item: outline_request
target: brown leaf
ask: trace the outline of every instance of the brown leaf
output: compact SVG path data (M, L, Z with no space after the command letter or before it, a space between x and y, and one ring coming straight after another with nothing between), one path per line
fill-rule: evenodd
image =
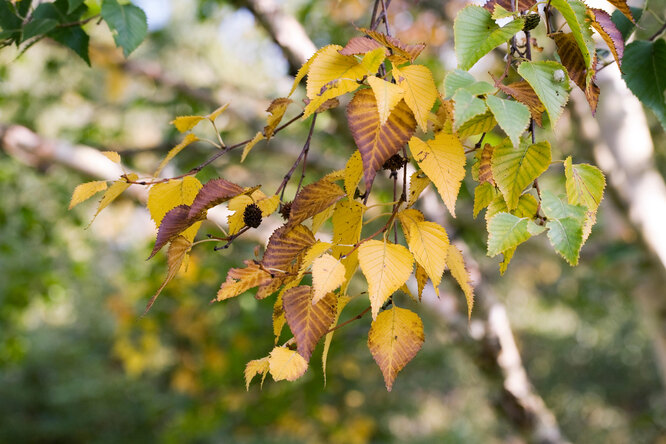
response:
M588 73L585 61L582 53L577 43L573 33L556 32L548 35L555 41L562 65L567 69L569 76L585 94L593 114L595 113L598 101L599 93L599 88L594 82L595 73ZM591 66L596 66L596 54Z
M505 93L520 102L528 106L533 119L540 126L542 126L542 114L546 109L528 82L521 80L523 81L516 82L506 85L500 83L495 85Z
M206 210L226 201L244 192L243 187L221 178L208 181L201 189L194 200L189 211L188 217L192 219L204 219Z
M378 48L382 47L383 45L376 41L370 38L359 36L351 38L343 49L338 52L342 55L359 55L364 54ZM386 53L386 57L390 54L389 50L387 48Z
M508 11L513 11L512 4L512 0L489 0L482 6L486 9L492 14L494 11L496 5L500 6ZM536 0L517 0L515 5L518 12L522 12L527 11L531 8L536 4Z
M221 286L217 294L216 300L220 301L237 296L250 289L257 286L266 284L271 281L271 275L260 267L255 261L247 260L243 262L247 265L245 268L231 268L227 274L226 280Z
M624 49L624 41L621 33L611 19L611 16L603 10L591 8L587 10L593 18L591 23L607 44L617 63L619 68L621 67Z
M312 288L308 286L297 286L286 291L283 296L283 306L287 322L296 340L298 353L308 361L317 343L328 330L335 318L337 298L333 292L329 293L314 305L312 303Z
M479 167L479 183L488 182L495 186L495 182L493 178L491 167L491 162L494 146L486 143L481 153Z
M288 269L287 268L298 255L303 252L316 242L315 238L309 229L302 225L298 225L289 230L286 225L277 229L270 237L262 262L263 268L272 273L274 272L279 273Z
M292 103L292 100L287 98L278 98L274 99L266 110L269 114L267 121L268 124L264 127L264 135L268 141L272 136L276 127L278 126L282 119L284 115L289 104Z
M338 185L328 180L323 179L306 186L297 194L291 206L290 215L287 225L288 230L298 225L305 220L325 210L343 197L346 193Z
M398 65L407 61L413 62L423 50L426 45L421 43L410 45L401 42L398 38L384 34L380 32L363 28L359 28L359 31L366 34L382 45L390 49L393 53L394 60Z
M380 125L380 119L375 96L371 89L360 89L349 104L347 110L348 125L361 155L363 161L366 190L370 189L376 173L389 158L400 151L411 137L416 128L416 121L410 109L403 100L394 108L384 125Z
M180 269L183 261L185 257L190 250L192 245L191 241L182 236L178 236L170 244L167 255L168 271L165 279L155 294L151 299L145 308L144 315L148 312L161 292L166 286L176 275Z
M197 220L193 219L189 219L188 216L190 210L190 206L186 205L179 205L166 213L160 225L154 247L148 259L152 258L161 248L185 230Z

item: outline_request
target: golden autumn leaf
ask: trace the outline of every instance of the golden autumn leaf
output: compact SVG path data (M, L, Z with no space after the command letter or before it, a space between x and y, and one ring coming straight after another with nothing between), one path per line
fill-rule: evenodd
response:
M408 198L407 207L413 206L427 186L431 183L430 179L421 171L416 171L410 176L409 189L409 194Z
M274 231L270 238L262 260L262 264L265 269L272 273L284 273L288 267L296 258L300 254L305 251L316 242L314 237L309 229L302 225L297 225L291 230L283 226Z
M447 255L447 265L450 270L452 275L456 280L463 291L465 295L468 309L468 318L470 318L474 303L474 294L472 285L470 283L470 279L469 272L466 270L463 256L461 251L455 246L451 244L448 248Z
M202 186L200 182L195 178L191 176L153 185L149 191L147 205L150 214L158 229L163 219L167 212L180 205L191 205ZM197 222L181 234L192 242L202 222Z
M288 95L289 98L293 94L301 80L307 75L310 68L314 61L318 56L321 52L325 51L329 47L325 46L325 47L321 48L306 61L299 69L296 75L291 89Z
M441 197L451 214L455 217L455 205L462 180L465 175L465 166L466 160L463 146L457 136L441 132L436 134L434 139L425 142L418 138L412 137L408 144L413 157L417 162L419 166L435 185Z
M424 340L423 324L419 316L410 310L396 307L383 311L373 322L368 337L368 346L372 355L382 372L387 390L391 392L394 381L397 375L418 352L422 347Z
M290 381L294 381L301 377L306 371L309 363L298 353L295 351L285 347L275 347L271 352L268 359L269 363L269 370L271 375L275 381L285 380Z
M376 99L380 122L380 125L384 125L388 119L389 115L405 95L404 89L395 84L374 76L372 76L367 78L367 82L371 87Z
M187 134L183 141L171 149L160 163L157 169L153 175L157 177L171 160L186 147L192 143L199 140L199 138L193 134Z
M265 357L260 359L249 361L246 365L244 372L244 374L246 385L246 390L250 391L248 390L251 382L257 374L262 374L261 387L269 370L269 357Z
M106 158L115 163L119 163L121 162L121 158L119 154L117 152L113 151L101 151L101 154L105 156Z
M448 236L444 228L433 222L424 221L416 222L407 222L409 229L408 246L418 264L422 266L433 283L435 291L439 295L439 286L446 263L447 251L449 244Z
M341 199L345 194L343 190L336 184L327 180L323 180L305 186L297 195L292 203L289 218L287 225L289 229L299 224L309 218L323 211Z
M73 192L69 206L70 210L77 205L81 203L90 198L99 192L107 189L107 181L92 181L90 182L84 183L77 185Z
M366 190L370 188L377 172L388 159L399 151L414 133L416 124L413 114L403 100L395 107L383 126L380 122L376 99L372 89L362 89L356 93L347 108L347 119L350 130L362 157Z
M341 261L346 270L345 277L345 282L342 286L341 293L344 294L348 285L358 266L358 250L348 253L353 249L353 245L359 242L363 224L363 216L368 207L357 201L345 199L338 202L335 207L334 213L332 217L333 231L333 240L332 255L337 258L345 257Z
M405 92L404 99L406 103L412 111L422 131L426 132L429 114L439 94L433 78L432 73L427 67L420 65L409 65L399 69L395 67L393 69L393 75L396 80L399 87Z
M268 141L273 135L274 131L281 121L287 109L288 105L292 103L292 100L287 98L278 98L274 99L266 110L269 114L267 118L267 124L264 128L263 132Z
M358 257L361 269L367 280L369 297L371 303L373 319L376 319L380 309L389 297L404 284L412 273L414 259L411 253L401 245L375 240L370 240L363 243L358 249Z
M215 300L220 301L235 297L250 289L267 283L271 281L271 275L261 267L256 262L247 260L243 262L246 264L246 268L231 268L227 274L226 280L221 286Z
M264 139L264 134L260 131L256 133L256 134L252 140L246 144L243 150L241 157L241 163L243 163L247 156L255 145L260 141Z
M178 131L182 133L189 131L197 125L201 121L206 119L206 117L200 116L178 116L173 121L169 122L174 125Z
M303 285L291 288L283 294L283 306L287 322L296 340L298 353L308 362L317 343L328 330L335 318L337 298L334 293L328 293L317 303L313 305L313 287Z
M403 231L407 240L409 240L410 233L409 230L411 225L425 220L424 216L419 210L413 209L406 209L399 212L397 216L401 223L403 227Z
M320 229L323 224L329 219L330 219L334 211L334 206L332 205L323 211L313 216L312 221L312 228L313 234L316 234Z
M345 280L345 268L340 261L329 254L325 254L314 260L312 267L312 278L313 294L312 303L316 304L329 293L341 286Z
M89 225L93 222L98 214L118 197L131 185L129 182L134 182L139 178L135 173L131 173L126 176L126 180L124 177L118 180L114 181L112 185L106 190L100 201L96 212L91 221Z
M228 216L229 231L229 235L235 234L245 226L244 217L245 208L249 205L254 203L259 207L263 218L267 217L277 210L279 203L279 196L275 195L268 197L260 190L256 190L250 195L240 195L231 199L228 204L228 209L234 212Z
M408 61L413 62L423 50L426 45L422 43L409 45L404 43L397 38L380 32L363 28L358 30L366 34L379 43L386 47L391 49L392 53L390 59L395 65L399 65Z
M415 273L415 277L417 284L418 300L420 301L422 297L423 291L428 279L428 275L425 269L421 265L417 263Z
M331 248L331 243L325 242L317 241L308 249L303 258L299 272L302 273L306 271L313 263L313 262Z
M380 66L384 61L386 57L386 48L376 48L364 54L361 63L365 68L367 73L377 73Z
M346 164L344 171L344 183L345 191L350 199L353 199L354 195L363 173L363 162L360 153L357 149L349 159Z
M144 315L148 312L161 292L166 286L176 275L180 269L183 262L187 254L190 250L192 246L191 240L181 236L179 236L172 240L167 253L167 257L168 271L165 279L155 294L148 303L144 311Z
M227 104L222 105L206 116L206 118L212 122L214 122L220 114L226 110L229 106L228 102Z

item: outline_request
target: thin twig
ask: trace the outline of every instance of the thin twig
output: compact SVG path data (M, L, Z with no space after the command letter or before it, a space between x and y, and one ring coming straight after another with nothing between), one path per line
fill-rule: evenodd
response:
M285 190L288 183L296 168L309 149L311 140L313 134L314 128L316 122L317 114L315 113L313 117L307 139L299 155L288 172L284 177L282 182L274 194L276 195L280 194L280 200L283 200ZM300 183L299 186L300 189Z
M331 328L326 332L323 334L327 334L332 332L342 327L362 318L362 317L372 309L369 305L364 311L360 313L356 316L348 320L343 323Z
M654 41L658 36L666 30L666 23L660 27L658 31L647 40L651 41Z

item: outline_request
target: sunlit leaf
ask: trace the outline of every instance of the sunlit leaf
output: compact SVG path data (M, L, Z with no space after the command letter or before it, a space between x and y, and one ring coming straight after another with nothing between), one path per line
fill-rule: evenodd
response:
M273 135L274 131L277 127L281 121L284 115L289 104L292 103L292 100L287 98L278 98L274 99L266 110L269 114L267 118L267 124L264 128L263 133L268 141Z
M420 65L409 65L399 69L396 67L393 68L393 75L396 80L398 85L405 92L404 99L406 103L412 111L422 131L426 132L429 113L433 106L439 94L433 78L432 73L427 67Z
M329 254L324 254L313 262L312 267L312 280L313 292L312 303L316 304L329 293L335 290L343 284L345 280L345 268L340 261Z
M298 353L285 347L275 347L269 355L269 370L271 375L275 381L285 380L290 381L294 381L301 377L306 371L309 363Z
M265 378L269 370L269 357L265 357L260 359L250 361L247 363L244 371L244 375L246 384L246 390L250 391L249 388L251 382L257 374L262 374L262 379L261 383L262 387Z
M197 124L206 118L202 116L178 116L173 121L169 122L174 125L179 132L185 132L189 131L194 128Z
M283 305L287 322L296 340L298 353L308 361L317 343L328 330L335 318L337 298L334 293L328 293L315 304L313 304L313 294L311 286L297 286L286 291L283 296Z
M184 140L173 148L168 152L166 157L161 161L157 169L154 174L155 177L157 177L171 160L186 147L192 143L199 140L199 138L193 134L190 133L185 136Z
M180 205L191 205L202 186L200 182L195 178L191 176L153 185L150 189L148 196L147 206L152 218L155 222L157 228L159 229L162 220L168 211ZM198 222L181 234L188 240L193 241L199 228L202 223Z
M485 113L486 109L486 105L484 101L472 95L471 93L464 89L459 89L453 97L455 103L454 110L454 129L457 130L465 123L474 117Z
M548 229L548 237L555 250L571 265L577 265L580 251L583 243L583 228L585 221L585 207L574 205L566 204L547 190L542 193L542 208L547 218L546 226Z
M422 171L416 171L410 176L409 187L409 194L408 198L407 207L413 206L427 186L432 182Z
M464 258L461 251L453 244L449 245L446 263L451 272L452 275L458 283L465 295L468 309L468 318L470 318L474 303L474 295L473 288L470 282L470 276L465 266Z
M413 45L405 44L397 38L380 32L362 28L358 29L379 43L391 50L393 54L390 58L394 65L399 65L408 61L413 62L423 50L426 45L422 43L414 44Z
M283 226L274 231L270 238L263 257L262 262L263 268L272 273L276 273L285 272L290 264L293 262L300 253L304 252L316 242L316 241L310 230L302 225L298 225L290 229Z
M384 61L386 57L386 52L385 48L376 48L366 53L362 58L361 63L365 68L368 73L376 73L381 65Z
M340 54L348 56L365 54L371 51L375 50L379 48L384 48L384 53L387 57L391 53L381 44L375 40L366 37L360 36L355 37L351 38L344 48L340 50Z
M90 198L99 192L107 189L107 181L93 181L89 182L80 184L75 188L70 201L69 208L70 209Z
M460 139L464 139L468 137L486 132L490 132L497 124L492 112L488 111L471 118L458 129L457 133Z
M103 155L111 161L115 163L119 163L121 162L121 158L119 154L117 152L113 151L101 151L102 156Z
M222 105L206 116L206 118L212 122L214 122L221 113L225 111L229 106L228 102L227 104Z
M528 106L532 117L537 125L542 126L542 114L545 110L545 107L533 89L528 82L521 80L521 81L512 83L507 85L499 84L498 87L505 93L509 95L518 101Z
M345 191L350 199L353 199L355 192L363 174L363 162L359 151L357 150L349 159L346 164L344 172L344 185Z
M122 178L113 182L113 183L105 192L100 201L96 212L91 221L89 225L93 222L98 214L118 197L131 185L129 182L135 182L138 178L137 174L131 173L125 177L128 179Z
M403 98L405 94L405 90L397 85L374 76L372 76L367 79L368 83L371 87L376 99L380 121L380 125L384 125L388 119L391 113L396 106Z
M529 10L536 4L536 0L515 0L512 7L512 0L487 0L483 7L493 14L497 5L508 11L514 11L514 7L516 12L524 12Z
M476 218L480 211L487 207L494 198L495 198L497 193L493 185L492 186L489 182L479 183L475 189L474 200L473 217Z
M368 337L368 346L372 355L382 372L387 390L391 391L394 382L397 375L416 354L422 347L424 340L423 323L417 314L409 310L398 307L394 307L379 314L373 322Z
M260 141L264 139L264 134L260 131L256 133L256 134L251 141L246 144L243 150L241 157L241 164L245 160L247 156L255 145Z
M445 268L447 252L449 242L447 234L443 227L433 222L423 221L409 224L409 234L408 245L417 263L423 267L432 282L436 292L439 296L439 285Z

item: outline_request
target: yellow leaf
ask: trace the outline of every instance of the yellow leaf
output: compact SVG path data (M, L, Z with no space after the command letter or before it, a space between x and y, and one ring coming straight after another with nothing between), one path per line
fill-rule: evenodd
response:
M262 374L262 378L261 385L263 386L264 379L269 370L269 361L268 356L260 359L249 361L246 365L244 373L246 384L246 390L250 391L249 390L249 386L253 378L258 374Z
M306 106L303 118L307 117L314 112L327 100L355 90L360 86L358 81L368 74L367 69L352 56L343 56L338 51L343 48L338 45L329 45L319 51L308 72L306 93L311 102Z
M312 282L314 294L311 302L315 304L320 300L328 293L333 291L345 282L345 268L340 261L329 254L325 254L313 262L312 267Z
M273 325L273 331L275 338L275 345L277 345L283 328L286 322L283 306L283 301L282 297L284 292L289 289L279 292L274 304L272 317Z
M374 76L372 76L367 78L368 83L371 87L376 99L380 121L380 125L384 125L395 106L402 100L406 92L399 86ZM379 48L378 49L383 50L383 48Z
M172 180L168 182L156 184L151 187L149 192L147 206L152 218L155 222L158 230L163 219L167 212L180 205L191 205L202 186L202 184L195 178L190 175L182 179ZM191 241L193 240L202 222L197 222L182 232L182 236Z
M328 330L335 318L337 299L335 293L328 293L317 303L313 305L313 292L311 286L297 286L286 291L283 296L283 306L287 322L296 340L298 353L309 361L312 352L318 342Z
M417 288L419 301L421 300L423 291L427 282L428 276L426 271L421 265L417 264L415 274L415 278L417 282Z
M345 199L336 204L334 213L332 217L333 231L333 242L332 255L337 258L347 255L353 247L360 239L364 213L368 208L359 202ZM346 271L345 277L346 281L342 286L341 293L344 294L348 285L358 266L358 250L355 250L341 261L345 267Z
M161 292L166 286L176 275L180 269L184 259L192 246L192 241L182 236L177 236L171 243L168 250L167 255L168 272L166 277L162 284L147 305L144 314L148 312Z
M332 331L326 334L322 356L322 367L324 379L324 385L326 385L326 372L327 358L330 347L334 333L334 331ZM352 299L346 295L344 296L340 296L338 299L335 318L331 325L333 326L337 325L340 316L344 308L348 303Z
M179 132L186 132L190 130L196 126L200 121L205 119L207 117L199 116L179 116L169 123L173 124Z
M228 103L219 107L215 110L206 116L206 118L213 122L217 119L218 116L228 108L229 104Z
M397 215L403 227L403 233L405 234L405 238L409 241L410 234L409 230L411 224L424 221L425 218L421 212L415 209L405 209L407 210L400 211Z
M470 283L470 279L469 272L466 270L463 256L461 251L453 245L449 245L447 255L446 263L451 272L452 276L454 277L465 294L468 308L468 318L470 318L474 303L474 295L473 288Z
M268 197L260 190L255 190L250 196L246 195L237 196L231 199L228 204L228 210L235 212L228 216L229 230L230 235L236 234L239 230L245 226L244 217L245 208L254 202L262 211L262 218L267 217L277 210L279 203L279 196L275 195Z
M364 54L361 63L365 68L368 73L376 73L384 60L386 56L386 48L379 47Z
M318 241L308 249L303 258L301 265L301 271L304 271L312 265L315 259L319 258L323 254L331 247L331 243Z
M69 209L71 209L80 203L88 199L99 192L107 189L107 181L92 181L86 183L80 184L75 188L69 205Z
M417 162L419 166L435 185L450 213L455 217L455 205L462 180L465 175L465 166L466 160L463 147L457 136L439 132L432 141L425 142L413 136L409 142L409 146L413 157Z
M448 237L444 228L434 222L422 221L417 223L408 222L409 226L409 232L408 245L417 263L423 267L432 282L437 295L439 295L439 286L446 262L447 252L449 244Z
M344 184L345 190L349 199L353 199L358 185L363 174L363 165L360 153L357 149L349 159L346 164L344 171Z
M313 216L312 223L312 232L317 233L320 229L323 224L329 219L330 219L334 211L334 206L332 205L323 211Z
M138 178L137 174L131 173L127 175L127 180L124 178L114 181L112 185L107 189L99 203L97 210L91 221L89 225L93 222L98 214L111 203L119 196L131 185L129 182L135 182Z
M241 158L241 164L245 159L253 147L260 141L264 139L264 134L260 131L256 133L256 134L252 140L246 144L243 150Z
M424 340L424 334L422 321L417 314L409 310L397 307L384 311L373 321L368 338L368 346L373 357L383 374L387 390L390 391L397 375L416 354L422 347Z
M309 58L307 62L302 65L299 69L296 75L291 89L288 97L292 95L300 82L305 76L308 72L311 66L314 61L322 51L326 50L329 47L325 46L325 47L321 48L314 54Z
M392 54L389 58L394 65L399 65L408 61L413 62L425 47L425 44L421 43L410 45L405 44L395 37L377 31L361 28L358 30L366 34L379 43L391 49Z
M170 150L165 158L162 160L154 174L155 177L159 176L159 175L164 168L176 155L186 147L192 143L199 140L199 138L193 134L187 134L183 141Z
M110 160L115 163L119 163L121 162L121 158L119 154L117 152L113 151L102 151L101 154L102 154Z
M393 77L396 79L398 86L404 90L405 94L404 98L406 103L413 112L417 122L422 130L426 133L429 114L439 94L433 79L432 73L427 67L420 65L410 65L399 69L395 67L393 69Z
M404 284L412 273L414 259L411 253L401 245L374 240L369 240L361 245L358 249L358 256L361 269L368 282L368 291L372 309L373 319L376 319L380 309L389 297Z
M274 380L277 381L283 380L294 381L301 377L307 369L308 365L307 361L298 353L285 347L275 347L269 356L269 370Z
M267 124L264 128L264 134L269 141L273 135L274 131L281 121L284 115L289 104L292 103L292 100L287 98L278 98L274 99L266 110L269 114L267 118Z
M409 196L408 200L407 207L413 206L427 186L431 183L430 179L421 171L417 171L412 174L410 178L409 189Z

